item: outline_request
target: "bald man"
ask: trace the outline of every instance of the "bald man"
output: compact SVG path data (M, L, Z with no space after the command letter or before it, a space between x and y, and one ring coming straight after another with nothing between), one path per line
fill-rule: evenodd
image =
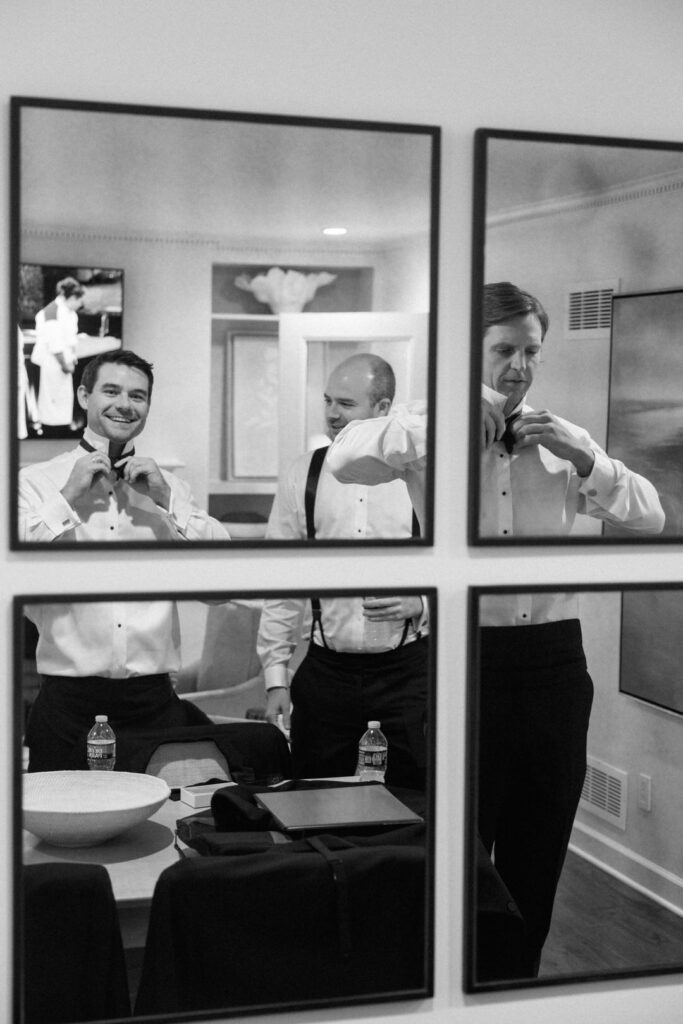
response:
M354 775L356 766L358 742L370 719L379 719L389 743L388 784L418 788L424 787L425 746L424 731L428 649L426 600L414 595L376 598L349 597L304 601L291 599L265 601L257 644L265 675L268 721L276 722L280 714L285 727L291 727L292 757L295 777ZM338 483L326 464L327 447L298 457L281 478L268 525L267 538L308 539L336 538L360 540L409 538L415 531L412 507L404 481L398 480L377 486ZM383 358L369 354L356 354L338 365L331 373L324 394L327 434L331 441L352 420L387 417L396 390L393 369ZM292 678L288 663L301 637L309 639L308 653Z

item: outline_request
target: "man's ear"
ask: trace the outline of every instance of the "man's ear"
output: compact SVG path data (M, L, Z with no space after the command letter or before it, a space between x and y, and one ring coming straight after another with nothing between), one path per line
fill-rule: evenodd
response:
M390 410L391 406L391 399L385 397L380 400L377 404L377 416L387 416Z
M87 411L89 394L86 388L82 384L78 386L77 393L77 397L79 405L83 409Z

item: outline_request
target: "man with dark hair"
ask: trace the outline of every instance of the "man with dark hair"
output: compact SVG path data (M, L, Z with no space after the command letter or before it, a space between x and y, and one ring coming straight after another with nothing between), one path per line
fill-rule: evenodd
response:
M32 363L40 367L40 377L37 404L37 421L42 432L49 435L53 427L69 426L72 422L74 395L73 375L77 364L78 310L82 307L85 289L74 277L67 277L57 282L55 299L37 313L35 318L36 336L31 358Z
M371 718L380 720L389 743L388 782L423 789L425 777L425 717L428 651L426 602L415 594L369 598L358 597L269 600L264 603L257 644L265 675L268 720L289 726L292 704L291 733L293 768L296 777L351 775L355 772L359 740ZM337 483L327 464L328 447L301 455L282 476L269 521L267 537L288 539L343 538L409 538L415 531L411 503L404 483L396 480L382 487L348 486ZM370 354L357 354L339 364L330 375L324 395L328 437L333 440L349 422L384 419L390 410L395 391L394 371L384 359ZM293 677L288 665L298 641L307 636L310 642L306 655Z
M578 600L576 593L519 593L481 596L479 602L480 643L478 773L478 829L484 845L524 919L528 941L522 953L524 977L536 975L585 774L587 736L593 689L582 645ZM578 513L647 534L656 534L663 528L664 516L656 491L648 481L607 456L586 431L546 410L536 411L524 402L540 362L549 319L539 300L507 281L484 287L483 326L482 447L480 515L481 537L560 536L568 533ZM495 964L485 966L490 981L497 976Z
M653 485L617 460L609 458L585 430L545 410L537 411L523 402L541 362L542 347L549 325L548 317L539 300L506 281L484 286L484 323L482 377L482 454L480 491L480 537L561 536L569 533L579 513L640 533L657 535L664 527L664 513Z
M23 468L19 476L19 531L22 541L123 541L227 539L227 531L197 506L186 483L160 467L152 457L136 454L132 441L143 431L149 411L153 380L152 365L128 350L118 350L101 354L90 362L78 391L78 401L87 414L87 426L79 446L48 461ZM172 689L171 674L180 668L180 631L176 604L170 601L120 602L29 605L27 613L38 628L37 667L44 679L28 720L25 743L30 749L29 771L85 768L85 738L96 714L108 714L116 733L209 723L209 719L189 702L181 701ZM126 770L126 763L117 758L117 768Z
M160 467L152 457L136 454L132 441L143 431L149 411L153 380L152 365L129 350L117 350L96 356L86 367L77 397L88 418L83 438L77 447L46 462L33 464L19 471L19 533L21 541L125 541L226 539L226 530L197 506L186 483Z

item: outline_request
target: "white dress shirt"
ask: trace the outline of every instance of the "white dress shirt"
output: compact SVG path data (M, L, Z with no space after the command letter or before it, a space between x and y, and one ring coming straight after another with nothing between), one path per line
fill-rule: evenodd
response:
M575 592L566 593L544 592L485 594L479 596L479 626L486 627L538 625L569 619L579 618L579 595Z
M423 533L425 529L426 468L427 463L426 440L427 418L425 402L420 401L394 407L388 416L350 422L340 433L332 444L328 458L329 465L335 477L344 484L357 483L374 485L397 479L404 481Z
M26 616L36 624L39 634L36 656L38 671L42 674L76 678L94 675L115 679L177 671L180 666L180 628L176 603L168 601L134 601L112 602L91 601L68 604L26 604L25 609Z
M160 470L171 491L170 508L166 510L113 473L98 476L87 493L78 498L77 507L72 507L61 493L75 463L88 453L79 446L50 460L25 467L19 472L19 536L21 541L79 541L224 540L230 538L227 529L197 506L187 483L166 470ZM95 448L107 452L109 442L86 427L83 438Z
M321 468L316 496L314 517L317 538L410 538L412 531L412 506L404 483L397 479L380 487L339 483L331 473L326 458ZM310 635L311 621L310 602L305 599L264 600L257 642L257 652L264 668L266 688L289 685L288 663L298 642ZM336 651L363 653L392 649L400 644L405 624L402 620L390 623L391 636L377 647L369 637L372 627L362 614L362 597L321 599L323 630L328 647ZM304 498L306 480L312 454L308 452L296 459L281 479L269 520L266 538L305 539L307 535ZM411 622L406 642L426 632L427 608L423 598L423 614ZM314 641L322 644L318 629Z
M482 452L480 490L480 538L527 536L532 537L563 536L569 533L578 513L636 532L653 535L660 533L664 525L664 513L655 488L647 479L628 469L622 462L611 458L597 445L586 431L564 420L560 420L565 429L581 443L590 446L595 458L591 473L582 479L571 461L559 458L541 445L508 452L499 440ZM517 411L532 412L532 408L524 405Z

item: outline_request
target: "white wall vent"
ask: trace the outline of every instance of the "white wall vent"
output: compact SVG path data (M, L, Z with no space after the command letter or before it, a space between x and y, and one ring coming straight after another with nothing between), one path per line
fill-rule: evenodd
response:
M585 810L611 823L623 831L626 827L627 789L627 773L594 758L589 755L587 759L587 769L579 805Z
M564 334L566 340L609 340L611 327L612 309L612 296L619 292L619 278L595 282L580 282L566 286L565 295L565 321Z

